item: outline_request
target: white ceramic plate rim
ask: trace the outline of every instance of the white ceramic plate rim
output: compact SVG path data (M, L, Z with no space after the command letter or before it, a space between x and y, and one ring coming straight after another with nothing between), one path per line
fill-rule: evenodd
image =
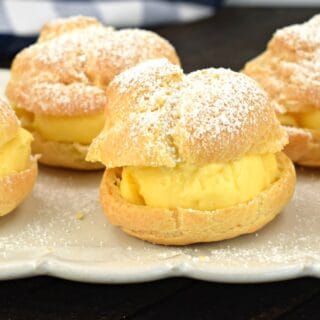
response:
M307 276L312 276L320 278L320 262L312 263L301 263L297 262L284 266L261 268L238 269L213 268L212 265L208 266L193 266L181 259L172 258L166 261L158 262L142 266L140 264L137 269L134 264L123 268L123 263L119 262L115 263L90 263L86 262L80 263L53 257L45 257L40 259L19 260L5 264L0 266L0 279L5 280L44 275L54 276L59 278L83 282L96 283L133 283L150 281L173 277L187 277L202 280L227 283L254 283L287 280Z
M0 280L4 280L43 275L48 275L71 280L96 283L129 283L150 281L165 278L181 276L210 281L232 283L244 283L265 282L292 279L298 277L309 276L320 277L320 258L302 256L285 264L270 263L263 266L259 265L255 267L232 267L224 268L221 264L216 266L211 263L194 263L186 258L183 253L164 259L158 259L152 262L146 260L142 263L130 261L130 264L120 260L111 262L92 262L77 260L68 260L57 256L53 253L49 253L36 258L20 259L9 259L4 263L0 263ZM0 70L0 88L8 77L8 70Z

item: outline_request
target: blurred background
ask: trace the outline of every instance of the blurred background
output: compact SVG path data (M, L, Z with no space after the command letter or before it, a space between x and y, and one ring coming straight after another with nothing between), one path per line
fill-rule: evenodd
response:
M53 19L66 17L74 15L87 15L96 17L105 24L117 27L135 27L154 28L160 26L189 23L213 16L217 11L224 7L245 6L257 6L261 7L280 6L315 6L320 5L320 0L201 0L186 0L182 1L172 0L167 1L161 0L94 0L87 1L78 0L0 0L0 54L1 66L7 65L15 54L24 47L34 42L39 31L44 23Z

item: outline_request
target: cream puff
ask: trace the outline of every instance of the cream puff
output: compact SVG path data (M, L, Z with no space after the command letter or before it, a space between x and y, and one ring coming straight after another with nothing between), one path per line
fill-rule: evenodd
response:
M101 25L97 20L87 17L76 17L50 22L43 27L38 40L35 44L25 49L16 56L11 69L11 78L7 87L6 93L11 105L15 110L24 127L31 131L34 135L33 152L42 155L40 162L48 165L80 169L98 169L102 164L85 162L85 157L90 143L103 127L105 118L104 111L107 99L105 89L111 80L122 71L139 63L151 59L165 57L173 63L179 64L179 60L173 47L164 39L152 32L135 29L126 29L117 31L112 28Z
M105 213L112 224L119 226L128 234L157 244L178 245L222 240L254 232L272 220L282 209L292 196L295 184L295 172L291 161L281 150L287 142L287 136L276 117L267 95L254 81L245 75L224 69L205 69L185 75L180 67L163 58L140 64L115 77L107 89L108 101L105 127L89 148L87 160L101 162L107 167L101 185L101 200Z
M253 78L268 92L277 111L280 121L286 128L289 135L289 144L286 146L285 151L293 161L299 164L307 166L320 166L320 15L317 15L310 20L302 24L289 26L279 30L274 34L268 45L266 50L260 55L246 64L244 69L244 73Z
M32 135L20 126L19 122L14 113L7 103L0 99L0 216L6 215L18 206L27 196L31 191L35 183L37 175L37 162L35 158L31 156L31 147Z

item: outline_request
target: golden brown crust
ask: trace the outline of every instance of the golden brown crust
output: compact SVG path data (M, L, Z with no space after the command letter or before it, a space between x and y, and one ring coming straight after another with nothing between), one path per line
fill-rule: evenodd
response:
M34 157L30 162L30 167L20 172L7 176L0 178L0 216L6 215L18 206L27 196L31 191L35 183L37 175L37 162Z
M290 26L277 31L271 39L265 52L247 63L243 71L247 75L255 79L269 94L277 111L279 114L314 111L320 108L320 83L319 79L320 69L320 15L316 15L315 17L303 24ZM320 138L319 131L300 128L286 128L289 135L289 144L285 147L285 151L293 161L299 164L307 166L320 166Z
M15 115L14 111L9 106L5 101L0 98L0 146L4 145L6 143L12 139L14 138L17 133L19 126L19 122Z
M38 42L43 42L57 37L67 32L72 32L70 31L84 29L90 26L95 26L97 27L102 26L101 23L94 18L90 17L82 16L76 16L66 19L57 19L46 23L42 28L39 37Z
M285 127L289 137L289 144L285 146L284 151L295 163L305 166L316 167L320 166L320 130L315 130L299 128L289 127Z
M39 162L48 165L58 167L75 169L84 170L93 170L102 169L105 167L100 163L91 163L84 160L88 151L89 146L78 143L66 143L62 142L50 141L43 139L37 132L33 132L34 140L32 144L32 150L34 154L40 154Z
M275 103L281 109L287 112L304 112L314 110L320 108L320 83L319 79L320 69L320 15L317 15L304 24L291 26L278 30L268 44L266 51L246 64L243 72L258 81L261 86L268 92Z
M154 208L132 204L123 199L120 194L118 185L119 179L119 169L108 169L105 173L100 188L100 194L101 200L105 213L112 224L119 226L127 233L141 239L149 241L153 243L169 245L185 245L193 243L217 241L232 238L244 234L255 232L269 222L280 212L291 197L294 191L295 183L295 171L292 163L288 157L281 152L277 157L281 173L279 179L249 202L239 204L228 208L211 211L205 211L182 209L166 209Z
M106 106L107 98L103 89L90 84L76 82L68 84L62 83L53 83L39 80L35 78L14 80L11 78L6 89L6 93L12 106L17 109L23 109L36 114L42 114L59 117L66 116L82 116L94 114L103 110Z
M266 94L254 81L245 75L224 69L205 69L185 75L180 67L172 64L165 59L159 59L142 63L122 73L111 82L107 90L108 96L108 106L106 112L106 126L90 147L87 159L91 161L102 161L108 168L128 166L163 166L174 167L178 162L199 164L203 163L235 160L246 154L275 153L281 150L287 142L285 131L281 128Z
M30 158L30 167L18 173L14 173L0 178L0 216L7 214L17 207L26 197L31 191L35 183L37 175L37 162L36 158ZM0 99L0 147L11 140L16 136L19 129L19 122L15 115L14 111L9 106L6 102Z
M81 17L75 17L67 19L55 21L44 26L37 43L21 51L14 60L11 71L11 76L6 93L12 105L16 108L21 108L32 112L55 116L75 116L95 113L104 109L106 103L105 88L114 77L122 71L143 61L155 58L165 57L174 63L179 64L179 60L173 47L164 39L152 32L142 30L128 29L117 31L112 28L106 28L93 18Z

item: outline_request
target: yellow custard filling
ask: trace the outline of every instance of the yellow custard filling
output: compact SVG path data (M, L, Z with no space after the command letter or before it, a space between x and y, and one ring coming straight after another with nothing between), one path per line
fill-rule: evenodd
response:
M21 128L20 128L16 136L11 140L5 144L0 147L0 177L8 175L25 170L29 165L31 150L32 135L27 131Z
M314 129L320 129L320 111L311 111L313 112L297 113L291 113L280 115L278 117L281 123L281 124L289 126L305 128Z
M63 142L76 142L87 145L91 143L94 138L98 135L103 128L105 120L105 116L103 112L93 115L69 117L63 117L49 116L41 114L36 115L25 111L19 108L16 113L22 122L22 125L32 131L38 132L44 139L52 141Z
M122 178L120 184L120 192L122 197L131 203L163 208L189 208L201 210L212 210L232 206L242 202L249 201L260 193L275 181L279 175L279 170L275 154L267 154L265 155L254 155L246 156L236 161L225 163L213 163L200 166L185 164L180 164L173 168L161 167L125 167L122 171Z

